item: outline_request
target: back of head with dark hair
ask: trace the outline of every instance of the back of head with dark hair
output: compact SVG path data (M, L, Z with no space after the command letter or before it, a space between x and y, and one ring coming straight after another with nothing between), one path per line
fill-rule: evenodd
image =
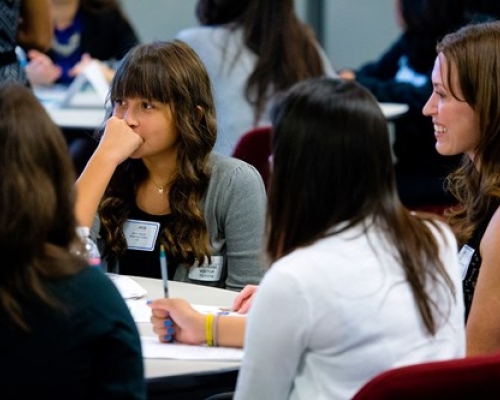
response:
M394 200L395 194L393 169L386 122L375 98L357 83L325 78L304 81L295 85L273 111L273 152L274 162L269 199L269 212L272 223L283 235L285 249L291 249L322 237L331 226L345 221L355 224L383 207L383 203ZM268 248L272 253L276 248Z
M73 166L65 140L60 130L52 121L30 89L18 84L1 84L0 89L0 189L0 251L6 262L2 262L0 270L0 300L2 304L17 322L22 325L21 311L17 305L19 297L33 293L49 303L48 297L41 279L62 276L75 272L83 266L83 262L70 254L70 250L77 242L74 212L74 185L75 177Z
M196 15L200 23L207 26L225 24L233 22L240 17L245 10L248 4L252 0L198 0L196 7Z
M328 78L317 78L298 83L287 92L273 110L273 169L270 183L267 220L267 254L272 262L300 247L308 245L328 235L336 234L361 223L367 230L373 223L381 228L381 233L395 252L395 257L404 270L427 330L431 333L436 332L435 313L438 306L431 301L427 289L430 282L445 282L453 293L453 286L439 257L438 243L425 221L441 230L431 217L411 215L402 205L397 194L386 121L374 96L366 89L354 81L345 81Z

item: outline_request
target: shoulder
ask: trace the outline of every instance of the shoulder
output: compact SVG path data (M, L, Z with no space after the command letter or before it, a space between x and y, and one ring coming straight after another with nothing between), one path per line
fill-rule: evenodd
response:
M488 224L480 244L480 252L483 259L493 253L496 256L494 258L500 259L500 249L498 245L500 242L500 207L498 207L492 216Z
M206 43L210 41L209 39L216 38L224 38L230 35L231 31L223 26L199 26L197 27L192 27L181 30L175 35L176 39L182 40L188 43L197 43L201 42Z
M205 35L213 30L213 28L203 26L200 26L196 27L191 27L180 30L175 36L178 39L182 40L194 38L197 38Z
M455 250L458 247L456 238L450 226L444 221L438 218L432 220L434 223L427 221L424 222L428 227L432 233L436 238L440 246L444 246L449 247Z
M230 181L231 183L242 182L258 182L262 180L260 174L256 169L256 168L244 161L234 158L215 153L212 153L210 158L211 168L211 180L221 181L222 180Z
M207 207L215 207L223 216L230 212L246 213L250 210L260 209L262 212L265 208L266 198L266 192L262 178L258 171L252 166L243 161L233 158L216 154L212 154L211 159L211 174L209 184L204 202Z
M176 39L183 41L192 47L204 60L213 58L222 59L221 55L227 53L231 55L239 54L242 50L245 55L249 50L243 45L243 33L241 29L237 29L233 30L225 26L202 26L189 28L179 31L176 35Z
M106 275L97 268L87 267L78 273L56 284L60 292L65 294L68 298L78 299L80 306L89 310L100 310L99 313L104 312L112 312L115 316L122 315L129 317L128 313L128 309L121 295L116 287ZM89 288L91 288L92 295L89 297Z

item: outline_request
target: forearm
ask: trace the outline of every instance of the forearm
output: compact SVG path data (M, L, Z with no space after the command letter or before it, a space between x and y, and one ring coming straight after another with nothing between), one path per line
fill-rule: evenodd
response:
M76 182L76 193L77 193L75 209L76 217L79 224L83 226L91 226L99 205L100 201L111 178L115 170L116 166L100 154L94 153L87 164L84 170Z
M217 342L218 346L227 347L231 347L242 348L244 343L246 322L246 317L241 316L231 316L219 315L217 322Z

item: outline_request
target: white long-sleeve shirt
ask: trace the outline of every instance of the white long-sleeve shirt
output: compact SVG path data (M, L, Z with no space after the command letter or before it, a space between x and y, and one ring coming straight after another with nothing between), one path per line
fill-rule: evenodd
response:
M248 316L244 358L237 384L235 399L281 400L286 399L321 400L350 399L361 386L375 375L387 369L426 361L462 357L465 351L463 298L455 237L446 226L446 241L439 237L442 260L454 284L456 295L454 299L443 285L428 290L447 317L438 321L439 329L433 338L426 331L402 268L391 255L391 249L382 239L381 232L372 226L367 236L357 227L340 234L323 239L308 247L297 250L277 261L263 278Z

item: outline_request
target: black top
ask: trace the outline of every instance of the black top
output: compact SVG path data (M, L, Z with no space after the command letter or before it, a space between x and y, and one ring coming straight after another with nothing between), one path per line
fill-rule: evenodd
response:
M495 205L491 208L483 220L478 226L471 237L466 244L473 251L472 256L468 265L466 273L462 283L463 287L465 307L465 320L467 321L471 306L482 260L480 252L480 244L489 223L498 207L498 201Z
M429 204L450 204L455 200L443 190L443 181L447 174L458 166L460 156L442 156L435 150L435 142L434 131L431 118L423 115L422 110L433 90L431 81L432 63L424 70L421 66L419 73L426 78L425 83L419 86L410 83L397 81L395 78L400 66L400 61L403 56L409 57L411 43L406 35L402 35L382 56L378 61L364 65L356 74L356 79L373 93L379 102L388 102L403 103L409 106L408 112L393 121L395 129L395 141L393 149L398 161L395 167L399 194L404 204L408 207Z
M119 60L135 45L140 42L134 30L128 20L118 11L104 11L97 13L91 13L82 8L80 12L82 17L81 50L84 53L88 53L93 58L104 61L109 60ZM53 57L51 51L48 51L49 56Z
M90 399L146 399L146 393L140 340L137 328L123 299L114 285L99 269L89 267L76 275L48 283L50 290L60 303L61 309L51 308L36 298L25 296L21 299L24 315L31 330L26 332L15 326L4 311L0 309L0 354L3 368L0 377L1 399L21 399L35 397L39 399L65 400Z
M134 206L130 214L129 219L157 222L160 224L158 232L158 237L155 242L154 249L151 251L135 250L127 249L124 254L119 260L119 274L148 277L161 279L161 273L159 257L160 251L160 238L166 225L172 223L172 218L170 214L158 216L147 213ZM173 280L176 268L178 263L173 261L170 256L167 249L165 249L168 262L168 272L169 280Z

